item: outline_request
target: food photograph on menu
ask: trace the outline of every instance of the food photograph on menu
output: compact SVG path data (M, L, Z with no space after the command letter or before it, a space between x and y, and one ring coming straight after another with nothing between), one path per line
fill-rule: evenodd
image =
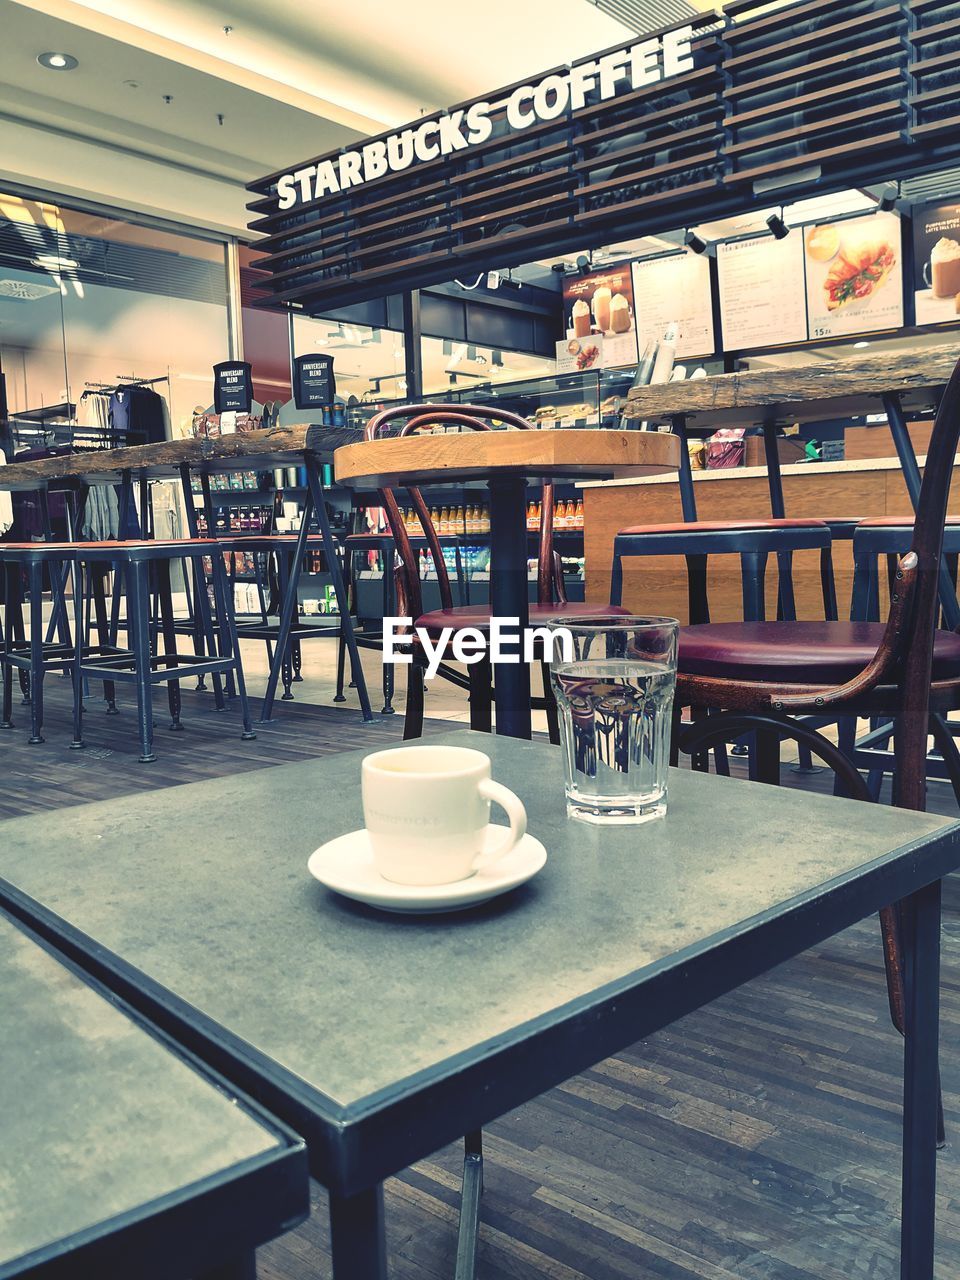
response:
M918 325L947 323L960 321L960 202L925 206L913 209L914 289L916 321Z
M566 336L557 346L558 361L570 355L569 344L580 343L580 349L574 356L574 360L584 351L596 350L604 366L611 367L636 364L638 357L631 270L629 262L579 276L570 276L565 279L563 292ZM578 368L590 367L581 363Z
M636 261L633 265L633 290L638 337L641 351L649 340L659 340L667 326L672 322L680 325L675 355L679 359L714 355L715 342L709 257L686 250L682 251Z
M863 333L900 326L904 323L901 230L901 219L894 213L880 212L871 215L811 226L803 229L809 332L810 340Z

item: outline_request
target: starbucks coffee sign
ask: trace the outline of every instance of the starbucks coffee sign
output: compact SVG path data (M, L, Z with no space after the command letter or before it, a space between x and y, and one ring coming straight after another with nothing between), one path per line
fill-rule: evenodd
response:
M401 131L284 174L277 181L278 210L283 211L352 189L378 178L481 145L493 137L492 113L504 106L508 131L514 133L582 109L592 93L601 102L693 69L692 28L687 25L545 76L536 83L524 84L513 90L503 104L481 101L407 127Z

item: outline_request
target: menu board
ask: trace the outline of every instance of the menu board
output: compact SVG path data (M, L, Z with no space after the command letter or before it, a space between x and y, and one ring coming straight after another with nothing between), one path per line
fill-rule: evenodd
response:
M914 276L913 283L917 325L960 321L960 209L960 203L926 205L913 210L913 242Z
M717 245L717 252L721 318L724 348L729 351L807 341L807 325L803 259L803 239L798 233L779 240L767 233Z
M709 258L705 255L685 250L679 253L635 261L632 267L633 293L639 345L641 352L649 341L660 339L669 323L679 324L679 337L676 347L676 358L710 356L715 350Z
M298 409L332 406L335 398L335 384L332 355L309 354L296 357L294 361L294 400Z
M809 334L811 340L856 334L903 326L902 227L896 213L881 211L870 215L807 227L803 231Z
M579 342L591 347L595 345L605 367L637 364L638 353L634 311L632 275L629 262L583 275L565 277L563 291L566 341L562 344L565 349L568 342ZM591 343L596 338L602 339L599 344Z

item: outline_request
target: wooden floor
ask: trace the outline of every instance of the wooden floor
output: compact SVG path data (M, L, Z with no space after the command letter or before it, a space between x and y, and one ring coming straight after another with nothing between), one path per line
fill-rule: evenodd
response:
M896 1280L897 1275L901 1042L888 1021L877 927L872 920L805 954L513 1113L487 1130L479 1280ZM395 740L401 729L399 717L364 728L355 711L286 704L253 744L239 741L233 710L219 716L207 709L210 695L185 696L185 734L158 729L156 765L137 766L132 712L110 719L91 713L88 751L70 753L66 692L53 680L46 745L29 748L22 727L0 739L3 779L0 812L9 815ZM449 1147L388 1183L386 1197L391 1276L408 1280L453 1280L460 1154ZM942 1063L949 1145L939 1156L938 1280L956 1280L960 1273L960 887L954 880L945 894ZM315 1188L316 1210L307 1224L259 1251L260 1280L299 1280L330 1276L324 1193ZM955 814L952 796L937 784L930 808ZM785 768L783 782L825 788L826 774L805 779Z
M155 696L155 749L157 761L140 765L135 701L120 699L121 715L107 717L103 701L95 694L87 699L83 750L72 750L72 698L69 683L53 675L44 683L44 744L29 745L30 706L20 704L19 691L15 688L13 714L14 730L0 732L0 818L110 798L144 789L155 789L357 749L387 745L401 740L403 716L377 716L367 725L358 711L347 707L323 707L297 701L275 704L272 724L255 724L256 740L241 741L241 722L237 701L228 699L226 710L217 713L211 691L196 692L183 685L182 732L170 732L164 691ZM255 722L260 714L260 699L251 698L251 713ZM442 722L428 721L425 730L450 728Z

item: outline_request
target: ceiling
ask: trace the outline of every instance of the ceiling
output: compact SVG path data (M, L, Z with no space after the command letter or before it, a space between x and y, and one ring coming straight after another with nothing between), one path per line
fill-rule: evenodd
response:
M415 118L422 112L461 101L631 38L633 29L587 0L490 0L475 8L452 6L449 0L310 0L212 0L0 0L0 115L220 178L243 181ZM80 61L75 71L54 72L37 65L37 54L47 51L68 52ZM632 0L632 14L648 9L651 28L662 11L662 0Z

